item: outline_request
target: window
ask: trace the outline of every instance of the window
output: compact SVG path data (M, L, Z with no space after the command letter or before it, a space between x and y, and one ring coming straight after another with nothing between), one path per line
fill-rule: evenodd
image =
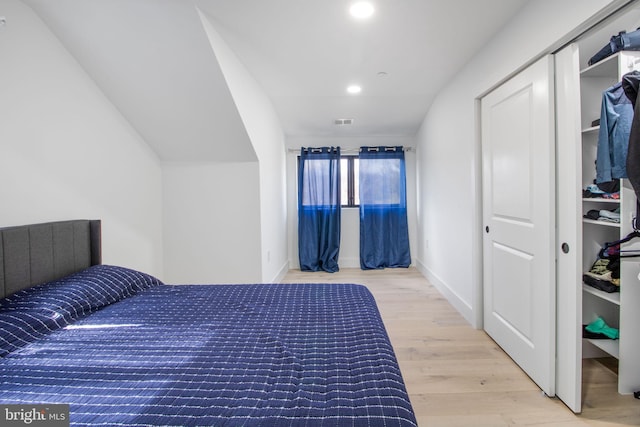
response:
M341 155L340 159L341 187L341 206L358 208L360 203L359 190L359 160L357 155ZM298 155L298 172L299 170L299 166L300 158Z
M363 173L361 177L363 185L363 191L361 195L361 202L366 205L375 206L398 206L405 203L404 195L405 191L405 185L403 184L405 180L404 167L404 159L382 158L378 159L374 158L367 158L363 160Z
M302 187L301 197L302 195L301 205L306 206L328 206L332 205L337 206L338 202L338 193L337 180L333 178L337 164L337 158L332 160L321 156L317 159L311 159L307 158L304 173L304 178L309 184Z
M342 207L358 207L360 202L359 193L359 160L357 156L353 155L345 155L341 157L341 203Z

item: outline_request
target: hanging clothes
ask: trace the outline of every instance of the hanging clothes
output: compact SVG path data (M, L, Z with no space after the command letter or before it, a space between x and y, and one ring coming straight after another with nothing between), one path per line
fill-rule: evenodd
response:
M301 148L299 171L298 202L298 238L300 267L302 271L316 271L337 272L339 268L338 263L340 239L341 208L340 193L340 147L323 147L321 148Z
M404 152L402 147L361 147L359 155L360 227L360 263L362 269L380 269L388 267L409 267L411 262L408 231L406 200L406 184Z
M631 103L634 109L633 119L632 119L628 144L628 150L626 162L626 167L627 175L638 199L640 200L640 103L636 103L640 84L640 71L633 71L624 75L621 82L624 91Z
M596 163L596 183L600 183L627 177L626 165L629 137L633 115L633 107L623 88L622 83L618 82L603 92L602 96L600 126L598 139Z

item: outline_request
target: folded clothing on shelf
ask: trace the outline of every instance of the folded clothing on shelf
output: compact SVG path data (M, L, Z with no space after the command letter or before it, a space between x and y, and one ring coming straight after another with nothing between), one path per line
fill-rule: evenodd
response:
M616 199L620 198L619 192L620 192L620 180L614 180L606 182L598 183L594 183L587 186L585 190L583 190L583 198L595 198Z
M600 316L592 322L587 325L584 330L590 333L599 334L605 335L607 338L614 339L619 339L619 329L608 326L606 323Z
M620 223L620 210L621 209L617 208L612 210L600 209L595 209L589 210L585 215L584 213L584 218L602 221L607 222Z
M619 192L609 193L594 193L589 190L583 190L583 198L598 198L615 200L619 200L620 198L620 194Z
M596 332L591 332L586 329L588 325L583 325L582 337L584 338L591 339L610 339L609 337L602 333Z
M589 270L583 274L583 281L585 284L597 289L608 293L619 292L620 288L620 267L619 258L613 259L597 259Z

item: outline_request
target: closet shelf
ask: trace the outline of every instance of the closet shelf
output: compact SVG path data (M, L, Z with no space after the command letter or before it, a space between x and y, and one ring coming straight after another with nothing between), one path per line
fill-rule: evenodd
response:
M596 225L608 227L619 228L621 227L620 223L617 223L605 221L594 220L586 218L583 218L583 223L593 224Z
M617 51L616 53L584 69L580 73L580 77L605 77L614 76L618 74L618 58L621 53Z
M596 347L604 351L619 360L619 340L601 339L583 339Z
M583 202L592 202L603 203L620 204L620 199L615 199L595 198L582 198Z
M586 128L582 130L582 133L585 134L593 132L598 132L600 128L600 127L598 124L597 126L593 126L588 128Z
M584 292L588 293L606 301L608 301L616 305L620 306L620 292L609 293L599 290L589 285L583 284L582 286Z

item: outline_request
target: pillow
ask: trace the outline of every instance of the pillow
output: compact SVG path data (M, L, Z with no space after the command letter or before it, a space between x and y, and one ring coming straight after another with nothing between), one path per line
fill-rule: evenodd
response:
M9 311L0 312L0 357L3 357L27 344L36 341L50 332L60 328L66 326L64 319L45 315L41 313L22 310L11 310Z
M0 355L5 354L54 330L66 326L79 318L110 304L131 296L149 287L161 285L161 281L147 274L122 267L106 265L97 265L63 278L17 292L0 300L0 338Z

